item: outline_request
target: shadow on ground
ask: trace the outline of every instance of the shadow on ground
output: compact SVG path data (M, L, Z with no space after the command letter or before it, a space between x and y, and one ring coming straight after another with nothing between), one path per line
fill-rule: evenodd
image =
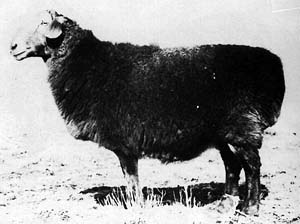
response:
M179 202L187 205L187 199L191 206L195 205L200 206L211 203L217 200L221 199L224 192L224 183L216 183L212 182L210 183L203 183L194 185L190 185L186 187L181 186L173 187L150 188L144 187L142 190L144 198L153 198L159 202L164 205L170 205L174 203ZM94 197L97 203L103 205L107 205L108 198L113 201L117 204L122 204L126 209L128 202L126 194L126 187L124 186L116 187L103 186L99 187L95 187L84 190L79 193L86 194L94 194ZM239 192L240 200L244 200L246 188L243 183L239 188ZM268 190L265 185L261 185L261 194L260 196L262 200L268 195Z

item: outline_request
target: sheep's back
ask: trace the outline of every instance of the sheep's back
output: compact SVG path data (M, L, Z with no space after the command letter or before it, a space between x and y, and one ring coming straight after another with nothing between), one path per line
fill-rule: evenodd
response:
M158 51L149 59L138 61L129 78L130 93L128 99L124 99L124 102L131 102L131 116L126 123L127 131L137 132L136 137L131 138L138 140L147 155L147 150L170 153L169 147L172 146L174 154L181 155L181 144L188 148L188 142L192 143L191 148L197 143L198 149L190 149L188 156L183 154L182 158L193 157L193 151L197 154L200 148L209 145L218 138L217 134L237 124L232 122L233 118L237 119L251 116L252 121L259 127L259 132L274 124L279 114L284 92L284 84L282 66L279 58L268 51L261 48L255 48L244 46L220 45L207 45L193 48L169 49ZM141 141L139 134L144 138Z
M216 123L229 113L234 108L241 104L248 105L261 113L269 126L273 124L279 113L284 93L284 84L282 66L279 58L268 51L261 48L254 48L245 46L223 45L207 45L188 49L184 48L180 49L169 49L156 52L150 60L139 62L131 77L131 88L135 89L136 93L139 97L138 101L142 102L143 108L148 109L150 114L154 112L160 116L168 115L185 119L195 119L205 120L211 123Z

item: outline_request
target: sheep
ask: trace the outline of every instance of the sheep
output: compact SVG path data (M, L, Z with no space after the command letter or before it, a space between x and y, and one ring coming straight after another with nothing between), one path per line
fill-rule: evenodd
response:
M259 209L260 181L260 169L261 163L258 151L262 144L264 130L275 124L279 116L285 90L283 70L280 58L264 48L236 45L205 45L188 48L169 48L163 49L157 46L139 46L128 43L113 43L97 39L90 30L83 29L74 21L52 10L44 11L43 18L31 33L26 35L17 35L11 44L11 54L19 61L29 57L41 57L49 70L48 80L56 103L71 134L77 139L92 141L114 152L119 159L122 170L130 189L138 198L141 193L138 180L138 160L143 157L157 158L164 162L183 161L197 157L209 147L213 147L219 150L225 166L225 193L236 196L238 192L240 171L244 169L246 182L246 197L239 207L245 214L258 215Z

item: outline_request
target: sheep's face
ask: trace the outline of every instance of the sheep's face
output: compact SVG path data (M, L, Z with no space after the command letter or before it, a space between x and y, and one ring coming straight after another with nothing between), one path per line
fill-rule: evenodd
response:
M19 30L16 36L13 40L11 44L11 54L18 60L22 60L28 57L44 57L42 58L48 57L50 53L47 49L47 39L54 39L59 38L62 34L62 24L66 18L60 15L59 15L54 11L44 11L34 18L29 25Z

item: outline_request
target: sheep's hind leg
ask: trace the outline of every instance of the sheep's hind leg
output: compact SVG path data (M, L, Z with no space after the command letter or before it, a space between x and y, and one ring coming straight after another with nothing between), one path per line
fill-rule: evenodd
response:
M241 206L241 210L247 214L252 215L258 215L260 199L260 168L261 164L259 155L258 150L256 147L251 147L247 146L249 147L236 147L238 153L241 159L243 165L242 165L245 172L246 184L246 196L244 201L242 205Z
M143 197L141 189L139 185L138 170L138 159L136 156L132 155L127 155L124 153L117 153L124 176L127 182L126 196L127 196L129 204L130 203L134 201L138 203L138 204L142 204L143 200Z
M258 215L259 210L260 194L260 168L261 164L258 149L261 148L263 135L262 135L264 127L261 118L255 108L250 108L241 104L239 104L235 111L231 113L230 117L228 119L225 123L223 133L225 133L225 142L231 143L229 144L233 146L234 153L238 159L245 173L246 185L246 192L244 201L237 207L243 212L250 215Z
M223 143L225 144L222 144L217 147L220 151L220 153L224 163L226 175L225 188L225 194L233 195L234 196L238 196L239 194L239 185L238 185L240 173L242 168L239 160L236 155L232 152L228 145L229 144Z
M217 211L221 213L226 213L230 211L235 208L238 202L239 198L239 178L242 167L240 163L239 159L231 149L226 143L220 143L215 147L219 150L224 163L225 169L225 188L224 190L225 194L221 199L217 207ZM237 197L231 197L227 195L235 196Z

